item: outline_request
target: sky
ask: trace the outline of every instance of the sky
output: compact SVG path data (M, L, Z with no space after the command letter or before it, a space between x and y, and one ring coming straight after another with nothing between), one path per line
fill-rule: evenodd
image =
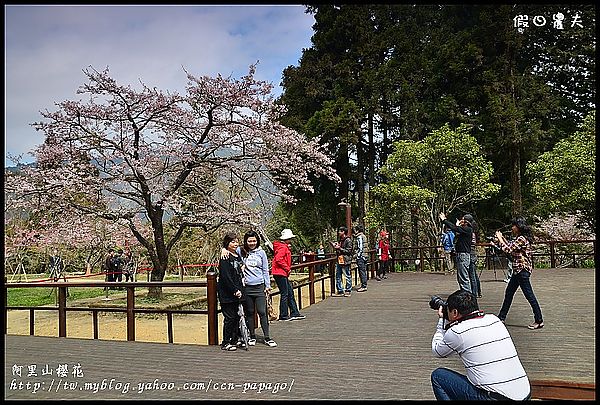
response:
M239 78L247 74L250 65L258 62L255 79L271 82L275 87L273 92L277 97L282 91L280 86L283 70L290 65L297 66L303 49L311 46L313 16L306 13L303 5L145 5L141 6L97 5L5 5L5 167L14 166L10 156L21 156L21 162L30 163L34 160L29 152L44 141L43 133L35 131L30 124L43 119L39 111L56 111L55 102L78 99L77 89L86 82L83 70L91 66L99 71L108 67L110 74L120 84L136 87L140 81L151 87L183 93L187 81L184 68L196 77L221 75Z

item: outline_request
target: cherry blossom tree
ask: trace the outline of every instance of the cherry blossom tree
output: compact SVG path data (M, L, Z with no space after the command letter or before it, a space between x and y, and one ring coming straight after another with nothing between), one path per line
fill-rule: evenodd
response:
M247 225L258 222L266 206L279 198L293 203L292 190L297 189L312 191L311 179L320 175L339 182L331 160L324 152L328 145L320 145L318 137L311 139L280 124L278 120L285 110L273 100L271 83L254 80L256 65L251 65L248 74L240 79L217 77L195 77L184 69L188 80L185 96L141 84L141 89L120 85L109 74L108 68L100 72L91 67L83 70L88 81L76 91L87 99L57 103L57 111L41 113L45 120L31 125L45 134L45 142L34 151L37 166L28 168L7 182L13 196L32 202L50 199L63 210L104 219L126 227L147 251L153 267L151 281L162 281L170 253L187 227L198 227L212 232L227 224ZM149 225L151 233L145 236L135 218ZM161 295L160 289L151 289L150 295ZM166 231L166 220L173 231Z

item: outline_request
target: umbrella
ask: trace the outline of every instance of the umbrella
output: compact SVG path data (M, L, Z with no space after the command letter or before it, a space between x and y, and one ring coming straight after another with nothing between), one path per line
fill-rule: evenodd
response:
M242 303L240 303L238 308L239 322L239 328L240 336L244 345L245 350L248 350L249 332L249 330L246 323L246 320Z

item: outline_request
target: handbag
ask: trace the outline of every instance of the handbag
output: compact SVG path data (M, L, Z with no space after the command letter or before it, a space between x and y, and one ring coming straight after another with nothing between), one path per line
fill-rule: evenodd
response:
M269 321L274 321L278 319L278 316L274 308L273 303L272 296L268 293L264 293L266 294L267 308L268 317Z

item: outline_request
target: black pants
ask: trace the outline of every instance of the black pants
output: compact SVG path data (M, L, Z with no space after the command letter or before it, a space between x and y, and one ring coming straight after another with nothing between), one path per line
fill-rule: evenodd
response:
M238 329L239 316L237 312L238 312L239 303L235 302L230 303L221 303L221 307L222 313L224 317L223 330L223 335L222 346L228 343L236 345L239 336Z
M389 260L380 260L379 263L379 265L377 269L377 274L378 276L382 276L389 272Z
M251 338L256 339L255 331L256 327L255 322L255 310L258 314L263 334L265 339L270 338L269 331L269 323L267 315L266 295L264 291L265 287L264 283L259 285L246 285L246 298L244 302L244 309L247 323Z

